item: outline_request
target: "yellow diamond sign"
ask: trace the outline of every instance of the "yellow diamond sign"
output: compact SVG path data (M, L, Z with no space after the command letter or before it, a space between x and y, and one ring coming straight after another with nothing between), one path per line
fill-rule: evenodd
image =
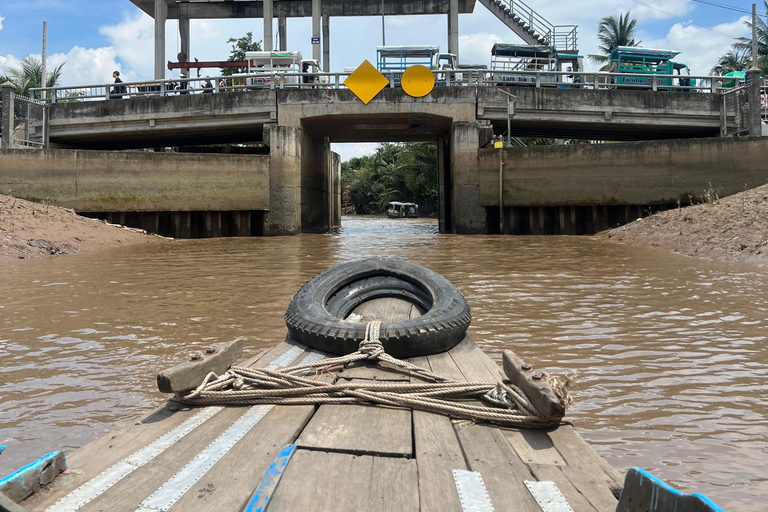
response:
M367 59L345 80L344 85L352 91L364 104L368 104L382 89L389 85L389 82Z

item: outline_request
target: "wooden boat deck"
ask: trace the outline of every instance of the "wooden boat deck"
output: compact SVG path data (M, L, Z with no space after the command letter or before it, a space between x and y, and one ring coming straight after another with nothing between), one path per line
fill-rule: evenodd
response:
M21 503L28 511L63 510L126 512L158 510L236 512L245 510L261 481L264 496L270 496L269 512L316 511L409 511L462 512L462 504L452 470L479 472L495 511L542 512L524 481L553 481L575 512L614 512L617 502L614 493L621 488L623 477L603 459L567 424L551 430L512 429L452 420L442 415L389 407L356 405L219 407L189 409L170 402L142 420L106 436L68 455L68 470L47 487ZM455 380L494 381L503 377L497 364L481 351L469 336L448 352L409 360L413 363ZM322 355L289 339L242 364L257 367L279 367L319 359ZM330 381L341 379L412 380L411 376L390 369L358 364L336 373L325 373L315 377ZM289 462L281 471L282 447L293 443L296 448Z

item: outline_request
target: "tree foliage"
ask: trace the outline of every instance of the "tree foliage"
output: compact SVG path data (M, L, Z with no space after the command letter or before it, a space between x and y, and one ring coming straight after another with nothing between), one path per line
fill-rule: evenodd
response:
M758 47L758 65L761 69L763 74L768 74L768 25L765 20L768 19L768 0L764 0L764 7L765 11L764 16L758 16L756 22L756 32ZM734 50L728 53L741 52L747 63L745 70L751 67L751 59L752 41L751 37L740 37L733 46ZM745 21L746 25L748 26L751 34L752 28L752 21ZM726 64L723 64L724 69Z
M261 41L253 41L253 37L252 32L247 32L245 36L238 38L228 38L227 43L232 43L232 48L229 59L227 59L229 62L242 61L246 60L246 52L251 51L262 51ZM230 76L236 73L243 73L247 72L247 67L230 67L221 69L222 76Z
M722 74L725 74L736 71L747 71L751 65L751 57L744 52L737 49L732 49L718 59L718 64L722 66Z
M609 60L611 52L619 46L638 46L642 41L635 41L635 30L637 22L634 18L630 20L630 12L619 15L618 19L614 16L609 16L602 18L598 26L598 37L600 54L596 55L588 55L589 59L596 63L606 64Z
M41 59L31 55L22 59L19 66L8 69L8 76L0 76L0 84L9 81L14 85L16 94L23 96L29 96L29 89L41 87L42 79L42 63ZM62 69L65 63L62 63L47 74L46 87L54 87L59 85Z
M434 143L420 142L419 143L381 144L373 155L350 159L342 164L342 182L348 184L347 192L356 212L360 214L376 214L384 211L388 202L392 201L413 202L418 204L421 215L429 215L437 211L437 170L436 147Z

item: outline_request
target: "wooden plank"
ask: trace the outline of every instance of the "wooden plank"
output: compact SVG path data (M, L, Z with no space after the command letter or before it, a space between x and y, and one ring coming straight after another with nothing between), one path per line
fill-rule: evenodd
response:
M405 382L410 381L410 373L387 363L377 363L365 361L360 361L347 365L339 375L339 378L348 380L355 379L383 381Z
M6 496L0 492L0 511L5 512L28 512L28 511Z
M419 506L416 461L387 457L357 456L349 454L309 451L299 449L288 466L269 507L269 512L294 512L299 511L328 512L371 512L416 511Z
M566 466L559 469L568 479L591 504L594 508L600 512L615 512L617 504L617 499L614 495L611 488L604 483L601 474L588 472L576 467Z
M524 480L534 480L533 476L498 428L484 425L455 426L470 471L478 471L482 476L495 510L509 510L512 503L516 512L541 512L540 508L524 484Z
M413 428L415 455L418 469L419 502L421 512L462 512L461 504L457 492L452 492L455 487L452 473L452 469L468 469L451 420L446 416L420 411L413 411ZM430 369L428 357L410 358L411 364ZM452 359L448 358L456 373L460 374Z
M526 364L523 360L511 351L505 350L503 356L503 371L513 384L521 389L529 399L531 404L544 418L559 420L565 415L566 403L557 394L543 377L542 372L534 372L531 365Z
M466 379L451 356L448 352L439 353L427 356L427 361L432 372L443 377L461 382L466 381Z
M67 455L68 469L48 487L28 498L22 505L31 510L43 510L100 474L120 461L174 429L199 412L200 408L189 408L173 403L166 403L148 416L127 426L116 432L108 434L93 442ZM265 367L297 344L283 342L273 347L259 356L254 365Z
M536 464L545 465L566 466L565 462L546 432L541 430L525 429L516 430L502 429L503 433L514 450L526 464Z
M228 511L239 511L243 509L269 467L285 444L289 444L294 441L314 411L314 406L283 406L274 408L223 457L184 495L170 508L168 512L198 512L215 510Z
M561 470L561 468L551 465L544 465L532 464L528 466L538 481L553 481L573 510L573 512L615 512L616 501L614 498L612 508L608 509L597 508L592 505L582 493Z
M269 467L260 481L258 485L246 507L245 512L263 512L269 505L270 501L276 490L279 484L286 467L296 450L296 445L289 444L282 447L276 458Z
M243 349L243 341L241 337L230 342L223 343L211 348L211 352L200 353L194 355L202 358L198 360L194 359L180 364L168 369L163 370L157 374L157 385L159 390L164 393L176 393L190 391L200 385L208 374L212 372L220 375L227 371L234 361L241 357Z
M618 494L623 486L623 480L620 473L612 467L605 461L601 462L602 457L594 451L573 428L569 425L562 425L555 429L547 432L549 436L569 467L577 468L593 476L599 484L608 488L614 496Z
M295 443L299 447L359 454L385 454L391 456L412 457L411 410L379 406L341 404L343 405L326 404L320 407Z
M386 323L399 321L420 316L417 309L410 302L396 298L381 298L365 302L353 310L351 314L357 314L363 317L361 322L366 323L374 320L378 320Z
M460 369L466 380L474 382L494 382L502 380L501 368L497 365L485 354L481 351L473 340L467 335L463 341L450 350L449 353L459 369Z

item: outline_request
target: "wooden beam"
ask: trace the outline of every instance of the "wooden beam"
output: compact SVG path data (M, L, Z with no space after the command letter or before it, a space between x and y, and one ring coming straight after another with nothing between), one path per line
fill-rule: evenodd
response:
M547 419L561 419L565 413L565 402L552 388L542 376L541 372L534 372L531 365L527 365L524 361L511 351L505 350L503 356L503 366L504 372L511 382L518 387L525 393L536 410Z
M221 344L213 348L211 353L200 354L200 359L192 360L162 371L157 376L158 389L164 393L176 393L193 390L200 384L211 371L221 376L236 360L242 356L243 346L242 337L233 341Z

